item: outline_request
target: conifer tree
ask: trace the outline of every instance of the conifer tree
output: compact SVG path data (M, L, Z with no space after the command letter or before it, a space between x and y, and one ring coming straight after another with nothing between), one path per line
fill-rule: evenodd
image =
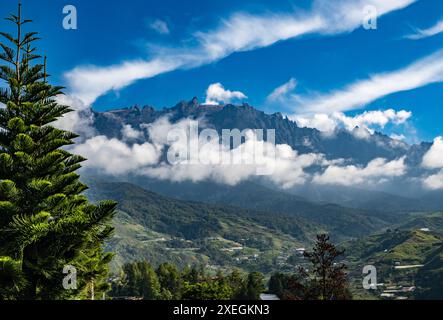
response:
M168 263L163 263L157 268L156 272L162 289L169 291L173 299L178 300L181 298L182 286L183 288L183 282L179 271L175 265ZM164 293L167 294L167 292Z
M4 299L49 299L78 298L87 286L102 278L110 257L102 254L102 244L111 234L113 230L109 223L114 214L116 203L107 200L96 205L91 204L82 193L88 187L79 181L78 170L85 159L66 150L78 136L74 133L58 129L51 124L70 111L70 107L57 104L56 97L62 93L62 87L52 85L47 82L46 65L38 62L42 59L36 52L34 44L39 38L36 32L24 33L23 27L32 21L22 18L21 7L19 3L18 13L7 18L16 28L16 35L0 31L2 53L0 53L0 79L5 82L6 87L0 89L0 280ZM63 267L69 264L78 269L78 290L64 290L63 285Z
M338 258L344 254L344 251L337 249L329 240L329 236L325 234L317 235L317 240L312 252L304 252L304 256L309 260L312 265L311 277L304 269L300 269L300 273L305 278L310 278L310 283L305 293L305 298L309 299L332 300L345 300L350 299L350 295L346 275L346 266L338 261Z
M242 290L241 288L240 296L239 298L243 300L259 300L260 296L261 293L265 292L266 289L264 283L264 275L259 272L251 272L250 274L249 272L247 279L244 284Z
M155 300L160 298L161 294L161 285L154 269L148 261L140 261L136 262L123 264L123 278L120 285L114 288L114 294L118 295L136 297L141 297L146 300Z

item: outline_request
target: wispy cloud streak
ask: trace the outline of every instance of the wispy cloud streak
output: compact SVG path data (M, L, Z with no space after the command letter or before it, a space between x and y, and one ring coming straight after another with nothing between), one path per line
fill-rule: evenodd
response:
M328 113L348 111L363 108L368 104L378 99L394 93L411 90L431 84L443 81L443 50L440 50L435 53L413 63L405 68L391 72L372 75L368 79L355 82L342 89L334 91L329 93L306 96L292 96L292 102L296 107L295 113L303 113L307 112L316 113Z
M311 10L299 13L269 13L261 15L254 15L246 13L235 13L229 18L222 21L218 28L207 32L196 32L193 37L197 45L189 47L170 49L161 48L159 56L154 56L150 60L128 61L108 67L86 66L79 66L65 74L71 93L90 105L100 96L112 90L118 90L131 84L138 80L152 77L181 68L190 68L210 63L226 57L235 52L247 51L269 46L281 41L298 37L308 34L330 35L353 31L361 26L364 18L364 8L368 5L373 5L377 10L379 16L401 9L415 2L417 0L341 0L337 1L315 0Z
M418 40L434 36L438 34L443 33L443 20L441 20L431 27L427 29L418 29L412 34L405 36L405 38L412 40Z

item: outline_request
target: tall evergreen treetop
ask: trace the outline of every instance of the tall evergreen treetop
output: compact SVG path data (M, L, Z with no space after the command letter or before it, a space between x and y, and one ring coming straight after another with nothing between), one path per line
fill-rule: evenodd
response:
M96 205L91 204L82 193L88 187L81 182L76 171L85 159L66 150L67 146L73 144L77 134L53 127L53 122L72 110L68 106L57 104L56 97L62 93L62 87L49 85L46 70L46 58L44 64L40 63L41 57L36 53L35 42L39 39L36 32L23 33L23 27L32 21L22 18L21 7L19 3L17 15L12 15L6 19L16 26L16 35L0 32L1 55L0 78L5 82L6 88L0 88L0 102L5 105L0 112L0 279L10 287L0 287L0 298L51 299L78 297L94 278L95 274L103 275L103 268L96 265L101 263L106 265L109 261L109 255L103 256L102 244L111 234L113 230L109 223L114 214L116 203L107 200ZM62 285L63 269L67 264L78 268L79 286L77 290L65 290Z

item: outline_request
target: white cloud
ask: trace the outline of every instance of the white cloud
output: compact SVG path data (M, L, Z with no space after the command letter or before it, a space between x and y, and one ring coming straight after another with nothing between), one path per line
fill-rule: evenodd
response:
M333 2L329 0L314 0L311 11L290 14L272 13L261 15L254 15L243 13L236 13L222 23L220 27L214 31L196 34L201 40L202 46L215 60L224 57L234 52L250 50L268 46L280 41L285 40L312 33L317 33L323 35L329 35L352 31L362 26L365 17L364 8L369 5L376 7L379 17L392 11L401 9L415 2L417 0L342 0Z
M270 143L259 141L253 131L247 131L244 143L232 149L218 140L207 141L189 135L190 129L190 119L184 119L172 125L167 118L163 118L152 124L144 126L148 131L153 144L174 154L188 155L189 145L199 145L192 159L186 158L176 162L163 162L145 168L139 173L152 177L175 181L190 180L194 182L208 180L233 185L261 174L263 174L262 178L266 179L283 187L290 187L294 185L304 183L310 176L303 170L323 160L323 156L315 154L300 155L288 145L274 145ZM167 141L167 135L175 130L187 133L186 138L189 144L179 140ZM229 161L222 161L225 159L232 159ZM204 122L199 121L199 125Z
M368 139L370 138L372 133L367 128L363 127L356 127L350 131L353 136L358 139Z
M155 20L149 24L149 26L150 28L158 33L163 35L170 34L170 31L168 25L165 21L158 19Z
M415 0L350 0L352 1L344 0L333 1L327 0L320 0L314 2L315 11L320 13L327 22L324 27L321 33L328 34L334 34L344 32L349 32L361 26L366 21L367 15L366 7L374 7L379 18L380 17L393 11L402 9L417 1Z
M434 174L431 175L423 179L423 185L427 188L432 190L443 189L443 170L440 170L438 173Z
M230 185L234 185L257 176L284 188L288 188L311 181L318 184L358 185L380 183L394 177L401 176L406 170L403 158L389 162L384 159L374 159L365 168L346 164L344 159L326 160L322 154L300 154L289 146L284 144L275 144L260 141L252 130L245 133L245 141L233 149L216 139L212 140L200 139L196 136L190 135L190 119L185 119L173 124L165 117L151 124L141 125L143 129L147 130L150 140L142 144L131 144L125 141L98 135L72 147L70 151L84 156L88 159L83 167L114 175L135 174L141 176L147 176L170 181L192 181L196 182L209 180ZM186 133L186 140L169 139L168 135L175 130ZM307 169L315 165L322 168L318 174L309 173ZM170 161L170 155L174 157L178 154L186 157L179 157L174 161ZM191 152L190 145L198 145L197 149ZM167 152L168 161L162 156Z
M176 163L163 162L156 166L147 167L138 173L165 180L180 181L189 180L195 182L210 180L230 185L234 185L257 176L286 188L305 183L310 175L303 170L313 165L322 162L324 156L317 154L308 154L300 155L288 145L275 145L268 143L262 143L253 132L248 132L244 143L233 149L217 142L207 143L197 142L199 148L195 157L199 161L192 161L192 159L184 159ZM167 149L182 154L187 152L187 146L177 141L168 145ZM232 159L224 163L223 159Z
M226 104L231 102L232 100L245 99L248 97L245 94L239 91L234 91L226 90L221 83L214 83L209 86L206 92L206 99L205 104L212 105L216 105L224 103Z
M126 125L124 125L121 131L124 140L134 140L139 139L144 137L144 136L143 132L135 129L130 125L128 124Z
M311 114L309 115L297 115L291 116L291 119L295 121L299 127L315 128L321 131L328 133L332 132L336 129L338 124L337 120L333 118L327 114Z
M118 176L130 173L145 176L174 181L199 181L210 180L232 185L259 175L268 180L285 188L304 183L311 177L304 169L316 164L325 163L321 154L307 154L301 155L287 145L275 145L268 142L259 141L253 131L246 132L245 142L232 149L219 141L194 140L188 135L185 143L181 140L168 140L168 135L175 130L188 133L190 129L190 119L185 119L173 124L165 117L151 124L142 125L142 128L148 131L150 141L140 144L130 144L125 141L103 136L92 137L70 148L71 152L84 156L88 159L84 164L85 168ZM198 148L193 158L180 159L176 162L165 161L161 156L164 152L184 154L188 155L188 146L197 142ZM232 159L224 163L224 159Z
M244 13L235 13L229 18L222 21L220 26L214 30L207 32L198 32L194 34L195 46L169 50L165 48L157 48L158 55L149 60L128 61L108 67L86 66L79 66L65 74L69 88L73 94L89 105L95 101L98 97L112 90L118 90L136 81L181 68L190 68L213 62L223 58L235 52L251 50L272 45L277 42L309 34L329 35L351 31L361 26L364 18L363 10L368 4L376 7L379 16L401 9L415 2L417 0L342 0L338 2L333 2L325 0L315 0L311 10L298 13L268 13L260 15L255 15Z
M80 144L75 145L71 151L76 154L80 154L88 159L85 163L85 167L109 174L116 175L139 171L143 166L152 165L158 162L160 151L153 145L149 143L128 145L124 142L114 138L110 139L104 136L95 136Z
M267 97L267 101L270 102L278 102L286 99L288 94L294 90L296 88L297 84L296 80L292 77L289 81L273 90L273 92Z
M57 103L61 105L65 105L70 107L73 111L66 114L53 123L55 127L69 131L79 134L82 138L93 137L96 133L93 127L94 116L91 109L85 104L80 100L70 95L60 95L56 97Z
M218 29L208 32L199 32L195 34L199 40L202 48L210 60L216 60L228 56L234 52L247 51L269 46L277 42L300 36L307 33L318 32L325 27L325 22L322 16L314 13L306 16L291 14L275 14L255 15L244 13L237 13L232 15L229 19L223 21Z
M443 50L440 50L435 53L411 64L405 68L391 72L372 75L369 79L358 81L340 90L325 94L306 96L293 96L293 101L297 105L297 113L304 113L308 112L317 113L329 113L341 111L345 111L362 108L369 103L393 93L411 90L431 84L443 81Z
M419 29L415 30L415 33L405 36L405 38L412 40L418 40L434 36L443 32L443 20L439 20L436 24L429 28L425 29Z
M443 168L443 137L439 137L435 138L433 144L426 154L424 155L422 163L422 166L426 168L431 169Z
M294 115L290 117L296 121L299 126L304 127L314 128L327 133L333 133L337 128L342 127L352 132L357 127L361 128L373 133L374 126L378 128L384 128L388 123L392 123L396 125L404 124L413 114L409 111L404 110L396 111L393 109L388 109L386 110L382 110L366 111L361 114L358 114L354 116L348 116L341 112L334 112L331 114L319 113L300 115Z
M364 167L354 165L342 166L332 165L326 168L324 172L320 174L316 174L313 179L313 183L324 185L332 184L333 185L341 185L346 186L366 184L366 185L379 183L383 182L387 179L404 175L406 171L406 166L404 162L404 157L399 159L390 161L389 162L385 159L379 158L375 159L368 163L368 165Z
M406 140L406 136L402 134L396 134L394 133L390 135L390 139L391 138L397 141L402 141Z
M119 90L133 83L133 82L141 79L153 77L162 73L168 72L176 69L183 64L181 60L171 58L169 59L162 59L160 58L149 61L130 61L120 64L107 67L87 66L77 67L65 74L72 95L77 97L82 100L85 104L90 105L101 95L111 90Z
M438 172L430 174L422 178L422 182L425 187L432 190L443 189L443 137L440 136L434 139L433 145L431 147L423 157L422 164L423 167L429 169L440 169Z

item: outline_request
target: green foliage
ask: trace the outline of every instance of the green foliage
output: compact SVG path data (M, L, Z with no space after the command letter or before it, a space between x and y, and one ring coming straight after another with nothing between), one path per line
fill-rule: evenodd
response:
M217 281L204 282L200 282L195 284L184 283L183 299L190 300L228 300L232 299L233 293L232 287L222 281L215 280Z
M345 272L346 267L343 263L339 263L338 258L344 254L344 251L338 250L334 245L329 242L329 236L323 234L317 236L317 240L312 252L304 252L304 256L309 260L312 266L310 275L305 270L300 271L310 277L311 283L309 289L308 287L309 296L315 299L328 300L337 300L346 299L348 294L347 289L348 286Z
M14 299L26 285L26 281L21 271L20 261L15 261L8 257L0 257L0 299L7 300Z
M346 266L338 261L338 258L343 255L344 251L338 250L334 245L329 242L329 236L323 234L317 236L317 240L312 252L305 252L304 256L310 263L309 271L301 267L297 274L289 275L277 273L272 276L269 282L269 290L273 293L277 294L280 298L294 300L298 299L307 300L346 300L351 298L348 281L347 282Z
M248 271L259 271L265 273L275 270L278 266L275 258L281 254L290 254L295 246L303 246L296 238L276 230L265 227L260 217L253 221L251 217L260 212L231 207L184 201L166 197L146 190L129 183L109 183L95 182L91 178L88 184L92 187L87 193L89 198L94 201L103 198L115 199L119 204L118 211L113 222L116 228L115 236L108 243L108 249L116 253L116 257L113 262L113 271L117 272L125 262L132 261L135 255L140 259L145 259L157 266L168 261L183 269L186 265L201 264L206 264L237 267ZM230 252L226 249L242 245L245 250ZM200 232L187 232L193 228L207 230ZM274 215L269 213L266 219L271 220Z
M105 253L101 247L97 246L98 247L88 251L82 251L78 259L78 263L76 264L78 273L78 281L80 281L82 290L78 296L80 298L93 300L97 297L99 298L111 289L108 279L109 269L109 264L115 254L108 252Z
M226 279L225 281L233 288L233 297L235 298L239 298L240 300L242 293L243 289L246 285L246 281L247 281L242 273L239 269L234 269L231 273Z
M247 279L240 292L240 296L237 298L239 298L243 300L259 300L259 298L261 293L265 292L266 289L264 283L264 275L258 272L253 272L248 275Z
M196 266L192 266L192 267L187 266L183 269L182 273L182 277L184 281L190 283L190 284L194 284L198 283L201 277L203 277L202 271L197 269Z
M434 231L410 230L395 229L347 243L347 258L351 272L361 274L361 266L369 262L377 267L378 282L391 286L404 286L408 287L415 286L416 290L409 295L417 299L441 299L443 292L440 279L443 272L442 254L443 246L443 234ZM404 226L419 228L431 228L440 231L437 227L441 218L441 214L431 213L433 214L421 214L404 223ZM424 265L418 268L395 269L397 265L401 266L414 265ZM359 285L352 288L357 294L363 295L368 293L362 291ZM373 291L371 297L373 298L379 295L381 291Z
M114 280L111 296L115 298L125 298L157 299L166 300L174 299L195 300L222 300L241 299L258 300L261 293L265 291L264 282L264 277L261 273L255 272L251 273L245 277L239 270L233 270L230 274L226 276L220 272L214 277L206 275L203 267L190 266L185 267L181 272L174 265L167 263L161 264L155 271L147 261L139 261L125 264L120 272L119 278Z
M432 212L430 213L419 213L411 214L409 220L400 225L400 229L409 230L414 229L427 228L431 230L436 232L443 233L443 212Z
M425 266L418 271L415 282L419 289L416 295L416 299L442 299L443 295L443 245L441 245L433 254L429 256L425 262Z
M162 263L158 268L156 272L157 274L162 288L165 292L169 292L171 298L176 300L181 298L181 294L183 285L183 281L181 277L180 273L176 266L169 263Z
M153 267L146 261L142 261L138 262L124 264L119 282L115 283L111 295L116 296L129 296L140 297L147 300L153 300L161 298L161 285ZM165 296L168 293L164 292Z
M0 102L6 106L0 109L0 254L1 263L0 276L2 280L1 298L12 299L57 299L85 297L85 287L94 283L98 291L105 290L100 283L105 279L110 256L101 252L101 244L113 233L109 223L113 216L116 203L109 201L103 202L96 206L89 203L82 193L88 187L79 181L79 175L75 173L85 159L70 153L63 148L73 143L77 135L57 128L50 124L70 111L69 107L57 103L56 97L61 94L62 87L53 86L47 82L46 66L38 63L39 56L35 54L34 42L38 39L35 32L23 34L23 26L31 20L23 20L21 14L21 4L17 14L8 18L17 28L17 36L1 33L6 42L1 42L2 51L0 58L5 64L0 66L0 79L5 82L7 88L0 90ZM78 268L79 286L77 290L66 290L62 287L63 269L67 264ZM90 298L94 297L94 289L90 289Z
M277 272L273 274L270 278L269 283L269 291L279 297L283 300L295 300L304 299L306 290L309 286L309 281L305 278L304 278L299 274L286 274Z

